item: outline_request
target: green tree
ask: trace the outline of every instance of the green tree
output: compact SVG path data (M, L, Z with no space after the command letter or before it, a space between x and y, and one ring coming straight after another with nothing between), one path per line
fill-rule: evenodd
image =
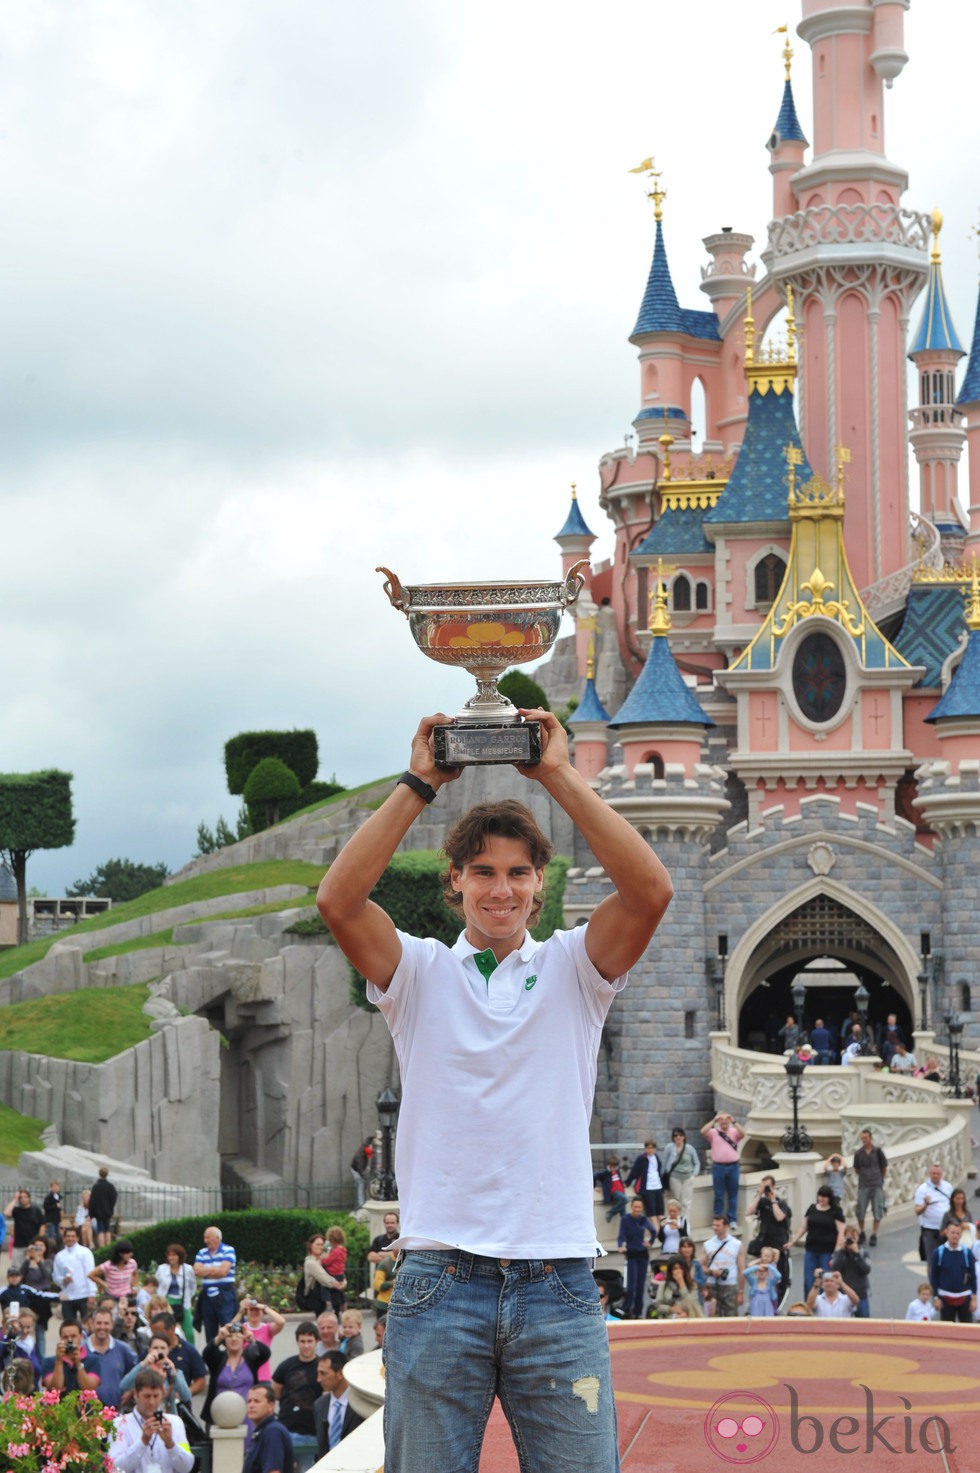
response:
M542 687L529 676L519 669L511 669L498 682L498 689L518 708L539 708L550 711L550 704Z
M285 800L298 797L302 788L296 774L277 757L265 757L256 764L245 783L243 796L252 814L264 807L265 825L270 826L279 822L280 804Z
M71 791L72 775L58 770L47 770L26 774L0 774L0 852L7 862L16 882L18 899L18 944L27 942L26 879L26 861L35 850L66 847L73 842L75 829Z
M106 897L117 903L128 901L162 885L170 872L168 866L163 862L153 865L141 864L130 859L119 859L113 858L98 866L88 878L78 880L65 892L69 896L89 896Z
M301 789L314 781L319 765L317 737L313 729L295 729L283 731L243 732L229 739L224 748L226 774L229 792L233 795L244 795L245 783L255 767L265 757L275 757L287 766L297 778Z

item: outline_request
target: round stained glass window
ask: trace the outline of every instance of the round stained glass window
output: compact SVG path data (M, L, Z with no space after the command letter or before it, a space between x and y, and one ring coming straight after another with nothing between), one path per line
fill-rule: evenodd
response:
M814 723L824 723L833 719L841 709L846 689L846 668L841 650L837 642L826 633L818 632L807 636L801 643L793 660L792 681L795 698L804 716Z

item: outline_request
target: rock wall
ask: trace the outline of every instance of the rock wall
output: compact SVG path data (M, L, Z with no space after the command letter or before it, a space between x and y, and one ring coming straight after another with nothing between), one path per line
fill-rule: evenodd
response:
M219 1162L210 1122L218 1117L220 1039L202 1018L172 1018L146 1041L101 1064L86 1064L17 1052L0 1052L0 1098L17 1111L52 1122L62 1143L139 1166L161 1181L194 1185L218 1178Z

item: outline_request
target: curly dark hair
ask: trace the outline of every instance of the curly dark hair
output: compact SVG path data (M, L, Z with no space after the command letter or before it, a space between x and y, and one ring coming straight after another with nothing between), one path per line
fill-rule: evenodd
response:
M541 830L528 807L516 800L507 799L475 805L452 826L445 837L443 850L452 868L458 871L484 851L488 839L498 837L516 840L526 845L534 870L543 870L554 854L553 846ZM452 909L460 911L462 907L462 896L452 888L450 871L440 876L443 884L443 898ZM531 922L537 917L543 903L544 891L535 896L530 915Z

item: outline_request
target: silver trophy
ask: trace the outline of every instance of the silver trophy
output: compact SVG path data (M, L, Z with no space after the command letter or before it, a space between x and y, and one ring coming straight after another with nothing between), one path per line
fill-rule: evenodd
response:
M584 585L587 558L572 565L562 582L402 585L395 574L383 566L375 570L386 574L385 590L392 605L406 615L413 638L422 653L439 663L463 667L475 677L477 690L450 724L437 726L433 732L436 764L447 769L467 765L515 763L534 765L541 757L540 723L524 721L512 703L498 689L497 680L508 667L538 659L550 652L559 631L562 613L573 605Z

